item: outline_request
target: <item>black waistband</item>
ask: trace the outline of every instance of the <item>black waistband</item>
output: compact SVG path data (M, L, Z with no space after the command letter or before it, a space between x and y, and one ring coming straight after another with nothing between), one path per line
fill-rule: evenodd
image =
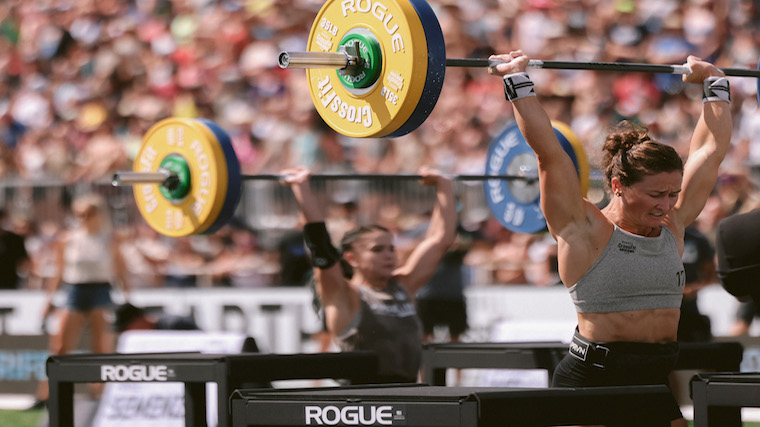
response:
M664 344L650 343L626 342L617 342L601 343L592 341L582 336L576 328L576 330L569 346L569 353L578 360L591 364L596 367L601 368L605 367L609 359L637 355L652 359L675 360L678 353L678 345L676 342Z

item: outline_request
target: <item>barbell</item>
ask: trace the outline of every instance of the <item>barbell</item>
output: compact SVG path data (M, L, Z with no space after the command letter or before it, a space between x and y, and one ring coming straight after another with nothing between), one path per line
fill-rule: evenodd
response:
M151 127L145 135L133 165L133 170L116 172L112 178L112 186L134 186L133 194L140 214L152 228L161 234L173 237L212 233L228 223L234 214L242 195L242 182L248 180L283 180L286 176L277 174L245 175L241 173L240 166L229 136L220 126L206 119L169 118L160 121ZM545 229L546 225L540 206L537 163L535 155L516 126L512 124L502 131L490 144L483 175L450 175L451 179L459 181L484 181L484 192L490 211L499 222L513 231L531 233ZM584 195L590 184L588 160L580 142L567 126L559 122L553 122L555 135L575 166ZM385 175L381 174L314 174L312 180L363 180L392 181L421 179L421 175L411 174Z
M432 8L425 0L328 0L319 11L312 25L307 43L307 50L303 52L281 52L278 61L280 68L305 68L311 97L317 111L328 125L338 133L351 137L396 137L409 133L421 125L433 110L442 89L446 67L492 67L499 62L484 58L446 58L445 44L441 28ZM528 67L537 68L683 74L691 73L688 66L629 63L552 61L531 60ZM721 68L729 76L759 78L760 70ZM757 83L757 97L760 104L760 78Z

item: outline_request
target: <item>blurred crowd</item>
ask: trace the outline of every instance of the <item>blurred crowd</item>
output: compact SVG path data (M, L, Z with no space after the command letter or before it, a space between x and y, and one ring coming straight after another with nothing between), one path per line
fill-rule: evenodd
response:
M442 94L429 118L414 132L395 139L354 139L336 133L321 121L311 100L304 70L282 70L276 65L279 51L304 51L312 24L323 2L317 0L6 0L0 2L0 181L11 185L50 181L74 189L108 180L115 170L130 169L145 132L159 120L170 116L211 118L229 133L244 174L274 173L291 166L306 166L316 172L413 173L423 164L457 174L483 174L488 143L512 120L512 109L504 99L501 83L481 68L447 68ZM756 69L760 55L760 0L475 0L469 1L429 0L443 29L448 58L482 57L519 48L535 59L638 62L681 65L691 53L723 67ZM598 163L604 135L611 125L625 118L645 125L662 141L671 144L684 154L701 107L701 88L685 86L677 75L532 69L536 89L552 119L567 123L585 146L592 168ZM125 235L123 247L139 286L272 286L304 282L287 262L303 262L302 246L293 225L277 224L277 235L242 222L212 235L169 240L158 236L136 217L118 230ZM756 78L732 78L734 121L733 146L724 163L717 187L696 227L710 239L720 218L760 206L760 117ZM552 240L543 234L529 235L507 231L486 214L463 225L470 251L463 261L474 284L529 283L548 286L557 283ZM10 215L3 226L23 235L35 268L30 277L48 277L47 246L67 224L63 205L57 220L35 218L34 206L4 206ZM421 219L413 220L398 213L383 219L410 246ZM336 211L345 214L348 201L336 200ZM41 288L39 281L30 279L23 287Z

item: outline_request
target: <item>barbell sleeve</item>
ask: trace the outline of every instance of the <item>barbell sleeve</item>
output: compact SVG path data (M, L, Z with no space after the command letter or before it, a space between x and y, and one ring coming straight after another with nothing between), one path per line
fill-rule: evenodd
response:
M342 69L351 65L351 58L346 52L281 52L278 58L280 68L325 69Z
M172 181L176 180L177 176L176 174L166 169L160 168L155 172L142 172L120 171L113 174L112 181L112 186L116 187L123 186L128 186L140 184L159 184L167 186L170 186Z

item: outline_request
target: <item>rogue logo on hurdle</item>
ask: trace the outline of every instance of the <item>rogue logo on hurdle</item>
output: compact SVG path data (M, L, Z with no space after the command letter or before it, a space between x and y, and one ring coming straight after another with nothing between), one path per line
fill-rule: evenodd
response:
M171 372L166 365L101 365L101 380L111 382L167 382Z
M380 406L370 405L348 405L340 407L335 405L319 406L308 405L304 407L305 419L305 425L327 425L331 426L338 425L352 426L389 425L406 425L405 408L397 406L385 405Z

